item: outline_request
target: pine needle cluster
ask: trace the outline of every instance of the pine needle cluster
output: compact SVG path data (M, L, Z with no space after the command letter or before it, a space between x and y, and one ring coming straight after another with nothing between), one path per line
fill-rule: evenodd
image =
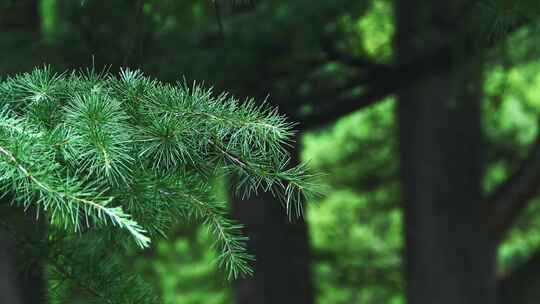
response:
M31 72L10 77L0 82L0 192L11 199L12 205L38 211L38 216L47 218L51 231L64 231L81 238L98 232L114 234L113 240L128 236L141 248L149 247L152 237L164 234L174 221L195 219L206 225L214 237L216 246L220 253L219 264L223 266L231 279L252 273L248 263L252 257L245 251L245 238L240 232L241 225L227 218L227 205L213 199L210 181L215 176L236 175L239 180L237 191L244 196L259 191L271 191L282 198L290 216L299 216L302 212L302 198L314 190L315 184L305 165L291 167L287 150L294 134L293 125L274 109L251 100L242 102L226 94L218 95L196 84L189 85L185 82L173 84L163 83L145 76L139 71L123 70L116 76L93 70L55 73L48 66ZM55 269L61 280L69 271Z

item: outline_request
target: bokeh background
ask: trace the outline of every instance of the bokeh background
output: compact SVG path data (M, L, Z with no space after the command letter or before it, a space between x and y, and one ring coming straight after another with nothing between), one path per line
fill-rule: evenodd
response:
M308 161L314 171L324 172L327 189L323 198L308 202L305 220L288 220L279 202L265 194L242 201L228 192L231 181L215 181L219 197L231 201L231 215L246 226L246 234L250 236L249 249L257 257L254 278L229 282L214 262L218 253L211 249L212 239L197 223L179 223L165 239L157 240L152 248L125 257L132 271L141 272L146 280L154 284L167 304L288 303L350 304L406 303L404 208L400 179L399 130L396 108L396 92L414 85L423 76L440 73L457 64L446 57L430 57L428 52L401 70L403 56L396 56L396 35L405 36L397 17L432 8L431 1L411 1L373 0L296 1L126 0L1 0L0 5L0 77L30 70L36 66L51 65L56 71L91 66L116 72L122 67L140 68L145 73L165 81L198 80L220 92L225 90L241 98L251 97L267 101L299 123L297 143L291 149L298 159ZM474 18L436 18L420 26L428 32L445 29L467 33L475 31L474 46L451 58L464 58L459 65L474 66L484 74L480 82L464 79L481 98L483 167L482 190L486 196L521 168L537 138L540 101L539 23L533 7L526 1L469 1L476 3L467 9ZM513 292L521 299L506 303L539 303L533 291L540 281L540 268L534 254L540 249L540 202L533 187L497 248L496 280L503 280L519 270L528 273L521 285L531 289ZM427 46L441 44L426 39L418 43Z

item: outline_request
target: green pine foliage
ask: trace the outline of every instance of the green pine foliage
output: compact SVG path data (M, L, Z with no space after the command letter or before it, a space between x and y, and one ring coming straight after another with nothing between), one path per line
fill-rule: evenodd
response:
M240 232L241 225L227 218L227 204L214 199L210 179L219 176L236 175L239 181L237 191L244 196L259 191L270 191L281 197L290 216L301 216L304 197L315 192L314 175L309 174L305 165L290 167L287 149L294 134L293 125L275 110L250 100L241 102L226 94L216 95L196 84L179 83L172 85L146 77L140 71L122 70L118 77L91 69L58 74L45 67L0 81L0 188L12 205L37 211L37 216L46 218L49 223L49 249L48 262L53 290L76 288L99 300L107 299L107 303L153 303L145 287L130 294L141 299L117 297L123 292L108 293L111 289L122 290L118 285L136 286L137 278L126 277L119 267L118 255L110 247L128 248L127 238L141 248L149 247L152 237L163 235L175 221L197 220L205 225L215 240L219 263L227 271L229 279L252 274L248 262L253 258L245 250L245 238ZM60 300L65 292L59 292L56 298Z

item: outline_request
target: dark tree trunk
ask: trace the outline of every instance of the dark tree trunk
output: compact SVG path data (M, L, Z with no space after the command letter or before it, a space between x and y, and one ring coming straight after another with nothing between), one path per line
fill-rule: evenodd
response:
M20 291L16 277L17 277L17 272L15 268L15 260L14 255L15 251L15 247L13 243L4 231L0 231L0 303L23 304L20 295Z
M445 71L441 71L419 84L398 93L398 112L400 139L400 151L404 206L406 249L405 253L406 293L409 304L463 304L496 303L495 250L496 244L488 229L486 213L481 202L482 157L481 153L482 139L480 112L482 77L480 59L474 59L478 62L468 62ZM433 50L445 42L454 41L457 57L466 45L459 15L463 17L466 1L397 0L397 20L396 55L400 63Z
M236 304L312 304L313 300L310 272L310 261L308 235L306 223L302 220L294 220L290 222L280 201L268 193L263 193L245 200L242 200L231 194L233 217L246 226L245 233L249 236L248 249L250 253L255 255L256 260L253 264L255 275L251 278L239 280L234 283L234 292ZM298 159L298 150L294 150L295 158Z
M30 209L25 213L21 208L12 206L4 202L0 202L0 297L0 303L39 304L46 303L47 295L46 285L43 275L44 258L47 254L45 245L46 227L45 221L35 219L35 210Z
M40 304L46 302L46 287L43 279L42 258L47 255L41 249L37 250L44 240L46 226L44 222L35 220L35 213L30 210L25 214L20 207L11 207L4 196L0 201L0 249L0 303L19 304ZM0 33L17 33L22 37L31 37L35 40L39 39L40 29L40 19L38 10L39 0L22 0L2 4L0 12ZM30 246L34 249L29 250Z

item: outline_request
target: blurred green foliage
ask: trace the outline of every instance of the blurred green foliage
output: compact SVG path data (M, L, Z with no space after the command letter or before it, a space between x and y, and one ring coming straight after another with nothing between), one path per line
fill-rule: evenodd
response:
M174 239L159 242L152 258L153 262L148 265L148 257L137 259L138 266L154 275L157 279L155 283L162 293L164 303L193 304L203 303L216 304L231 303L229 284L224 277L216 268L215 261L217 257L216 252L209 249L212 243L212 239L205 230L195 226L189 234L184 236L178 234Z
M313 166L327 173L331 188L327 196L309 210L309 223L315 259L315 279L318 295L319 303L398 303L402 302L403 282L401 276L401 217L397 179L397 153L395 139L394 101L390 99L375 106L342 119L329 129L308 134L304 138L304 149L303 158L311 160ZM351 166L357 169L351 171Z
M485 183L486 192L491 190L517 169L520 163L526 156L538 133L538 125L540 110L540 63L531 61L520 65L509 67L501 65L494 65L489 67L485 86L486 101L484 111L484 122L489 146L493 147L491 155L488 156L490 161L486 174ZM499 272L503 274L509 271L515 266L524 261L533 253L540 248L540 201L537 197L527 208L509 234L499 249Z

